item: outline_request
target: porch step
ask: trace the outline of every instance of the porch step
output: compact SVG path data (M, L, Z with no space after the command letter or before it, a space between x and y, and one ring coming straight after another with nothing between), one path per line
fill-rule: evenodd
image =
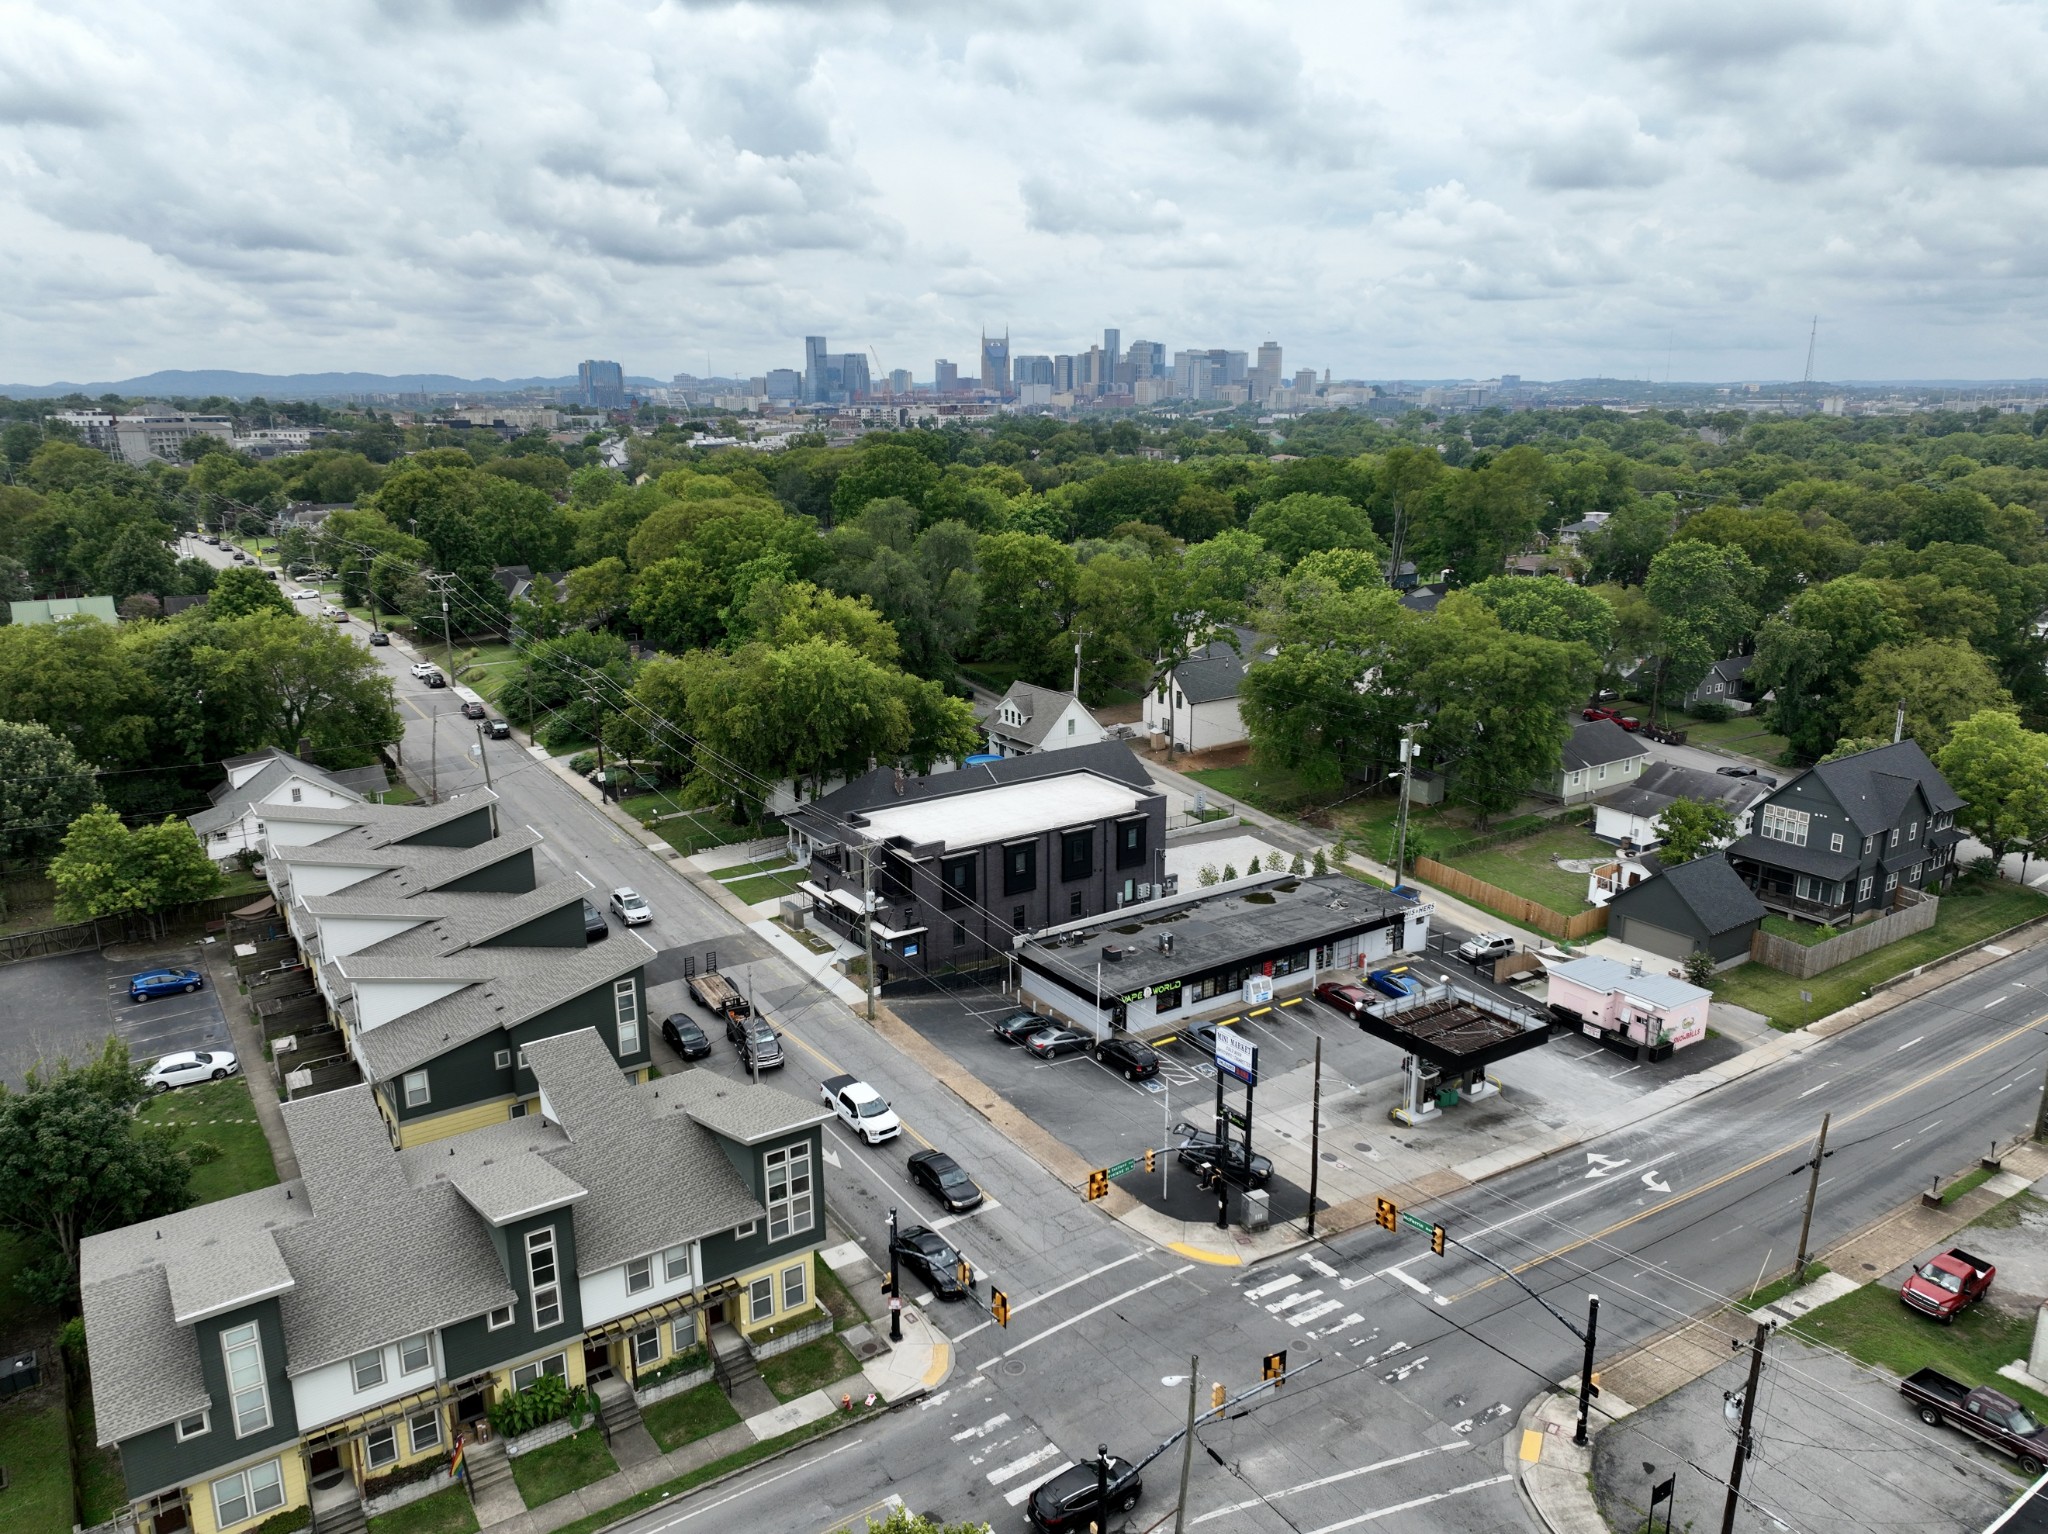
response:
M625 1381L614 1379L601 1382L596 1388L602 1431L621 1470L658 1456L660 1452L646 1428L633 1389Z
M714 1376L735 1408L744 1418L771 1410L780 1403L762 1380L752 1354L743 1337L728 1323L710 1328L709 1344L713 1359Z
M474 1501L481 1504L488 1494L501 1488L510 1491L516 1501L518 1494L502 1443L494 1438L485 1442L471 1442L464 1447L464 1468Z
M314 1512L311 1524L312 1534L366 1534L367 1523L361 1502L358 1498L351 1496L328 1508Z

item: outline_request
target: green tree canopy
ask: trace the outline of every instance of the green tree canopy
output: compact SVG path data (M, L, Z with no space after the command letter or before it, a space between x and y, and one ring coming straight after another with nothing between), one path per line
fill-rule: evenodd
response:
M1658 859L1668 867L1688 862L1732 840L1736 823L1731 813L1722 803L1679 798L1668 805L1658 819L1657 825L1662 839L1657 851Z
M1861 664L1858 684L1843 712L1843 733L1890 739L1900 704L1905 708L1905 731L1931 758L1940 756L1955 725L1986 710L2011 710L2013 701L1984 657L1965 643L1952 640L1923 640L1875 649Z
M1936 760L1945 779L1966 802L1956 819L1999 858L2021 841L2048 853L2048 735L2025 729L2012 713L1993 707L1957 721Z
M1001 533L983 537L977 551L981 653L988 659L1016 664L1026 680L1055 686L1072 661L1061 637L1073 615L1079 595L1079 570L1071 549L1042 534Z
M1535 577L1495 576L1473 586L1470 592L1492 610L1504 629L1537 637L1584 644L1599 656L1605 656L1615 640L1616 620L1613 607L1601 594L1550 575Z
M293 616L296 610L276 582L252 567L236 566L222 571L216 578L207 603L208 616L220 620L235 619L261 611Z
M41 862L57 848L71 822L99 801L99 793L91 767L79 760L70 743L39 723L18 723L0 720L0 857Z
M1250 516L1249 528L1279 560L1290 567L1311 553L1322 550L1349 549L1368 551L1383 562L1388 551L1373 530L1367 510L1356 503L1336 495L1299 492L1260 505Z
M56 910L63 919L74 921L134 913L157 915L220 892L222 875L190 828L175 816L130 830L112 810L98 805L79 816L66 831L61 850L51 862L49 872L57 891Z

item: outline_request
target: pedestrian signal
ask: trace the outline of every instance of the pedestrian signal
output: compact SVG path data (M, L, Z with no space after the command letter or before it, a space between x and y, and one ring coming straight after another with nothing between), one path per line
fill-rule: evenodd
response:
M1007 1327L1010 1317L1010 1304L1006 1292L999 1289L992 1289L990 1299L991 1316L998 1326Z

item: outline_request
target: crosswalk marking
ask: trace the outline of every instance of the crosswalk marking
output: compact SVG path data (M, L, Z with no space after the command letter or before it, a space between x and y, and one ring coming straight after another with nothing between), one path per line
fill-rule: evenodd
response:
M1286 1317L1290 1324L1297 1326L1304 1326L1325 1315L1341 1308L1341 1302L1332 1300L1292 1314Z
M1037 1484L1042 1484L1041 1480L1035 1480L1005 1494L1005 1501L1013 1509L1022 1505ZM1065 1461L1045 1476L1043 1480L1050 1480L1072 1468L1074 1461Z
M1288 1274L1255 1288L1246 1291L1247 1298L1255 1300L1302 1282L1299 1274Z
M1049 1443L1036 1450L987 1473L986 1478L990 1483L998 1485L1026 1472L1049 1459L1059 1457L1060 1451L1055 1445Z
M1296 1305L1308 1303L1321 1296L1321 1289L1294 1292L1271 1305L1265 1307L1269 1313L1278 1314Z
M951 1441L958 1443L969 1439L982 1437L1011 1420L1008 1413L998 1415L975 1427L968 1428L952 1435Z

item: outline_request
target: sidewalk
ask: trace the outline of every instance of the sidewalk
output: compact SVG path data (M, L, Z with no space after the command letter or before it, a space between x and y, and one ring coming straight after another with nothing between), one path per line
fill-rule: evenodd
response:
M1853 1273L1888 1274L1926 1250L1948 1240L1983 1213L2048 1175L2048 1146L2026 1142L2005 1153L1999 1174L1945 1206L1931 1207L1916 1198L1815 1257L1832 1271L1754 1312L1730 1304L1654 1337L1600 1367L1600 1396L1593 1405L1587 1447L1574 1446L1577 1380L1569 1380L1527 1403L1505 1449L1508 1470L1518 1476L1524 1498L1551 1534L1607 1534L1609 1527L1596 1502L1590 1475L1599 1432L1729 1364L1731 1339L1746 1337L1760 1320L1787 1326L1810 1310L1863 1286L1843 1275Z
M235 1054L242 1065L242 1072L281 1183L300 1177L299 1164L283 1120L278 1089L271 1062L264 1054L264 1042L233 966L233 946L223 941L209 941L199 946L200 961L205 965L208 983L223 1010Z

